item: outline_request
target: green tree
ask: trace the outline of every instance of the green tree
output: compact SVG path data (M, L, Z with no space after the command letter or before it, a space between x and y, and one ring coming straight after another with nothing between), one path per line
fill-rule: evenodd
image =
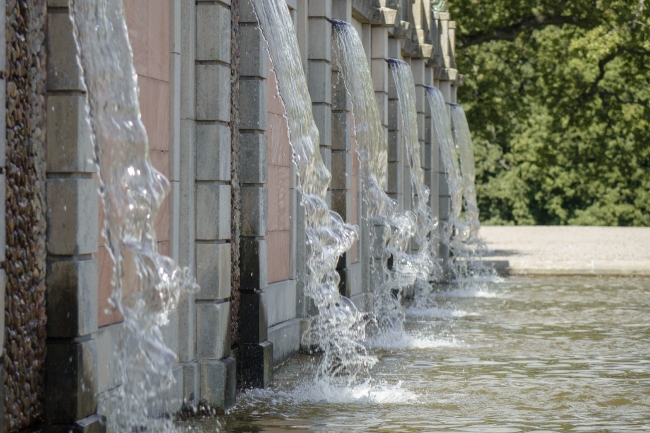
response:
M457 68L465 75L465 86L459 90L459 100L465 108L473 135L477 165L477 189L482 220L487 224L593 225L650 226L650 9L640 0L449 0L449 10L458 22Z

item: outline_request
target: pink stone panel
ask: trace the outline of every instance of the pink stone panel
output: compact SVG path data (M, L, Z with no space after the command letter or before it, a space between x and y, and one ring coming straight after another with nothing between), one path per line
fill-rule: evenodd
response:
M273 232L279 230L279 224L278 220L279 216L278 208L279 194L279 190L277 187L278 172L281 167L274 165L268 165L268 182L267 186L268 192L268 231ZM269 252L271 252L270 245L269 246Z
M148 30L149 0L124 0L125 15L129 36L129 40L131 44L133 53L134 66L138 74L149 75L148 54L148 41L149 39Z
M277 175L278 203L277 207L278 217L278 230L283 231L287 231L291 230L291 183L290 181L291 171L290 167L282 166L277 168Z
M268 120L268 128L266 133L268 137L268 164L272 165L276 165L289 167L292 163L292 150L289 142L288 133L288 128L287 119L282 115L269 113Z
M148 0L149 6L149 12L148 21L155 24L148 26L148 76L162 81L169 82L170 55L169 38L169 18L170 4L169 0ZM143 1L141 0L130 0L133 1Z
M268 279L269 283L287 280L290 278L290 261L291 257L290 252L291 233L288 231L275 231L273 232L269 232L267 237L268 247Z
M169 128L170 116L169 112L170 96L169 71L170 60L169 47L169 0L125 0L124 4L130 41L133 50L134 66L138 75L139 98L142 120L149 138L150 158L153 166L164 175L169 177ZM105 241L101 233L104 217L103 206L100 206L99 215L100 247L98 253L92 254L99 264L99 327L122 321L122 316L116 311L112 311L108 300L112 291L111 280L113 272L113 262L105 246ZM154 223L160 253L169 255L169 233L170 229L169 206L168 196L159 211ZM139 290L133 261L127 252L125 253L123 286L125 295L131 290Z
M166 82L144 76L138 75L139 99L142 121L147 131L150 149L155 150L169 150L169 129L170 115L169 111L170 91L170 84Z

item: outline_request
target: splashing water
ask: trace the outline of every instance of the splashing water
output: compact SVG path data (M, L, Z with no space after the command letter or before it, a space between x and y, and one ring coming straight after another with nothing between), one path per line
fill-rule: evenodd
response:
M434 121L434 125L438 140L441 156L445 170L451 198L449 220L442 224L442 241L451 251L451 268L456 279L468 273L466 267L467 263L465 249L463 243L469 236L469 229L461 220L463 190L457 153L453 137L447 108L442 93L436 87L425 86L428 101Z
M401 304L401 290L408 285L413 284L417 277L427 279L429 270L418 257L413 257L406 253L410 239L415 235L416 215L412 212L396 213L397 203L386 194L387 178L388 148L375 97L372 79L363 47L360 38L352 25L344 21L332 20L335 58L343 77L344 84L352 100L357 146L357 150L368 220L376 226L374 230L370 230L371 244L374 249L371 254L373 279L374 309L380 331L401 330L404 314ZM377 232L381 231L381 242L376 242ZM379 258L380 269L377 269L375 258Z
M71 0L70 7L80 62L88 92L89 120L92 127L96 158L100 176L100 190L105 212L103 233L114 264L110 302L124 317L121 338L116 354L118 361L117 370L121 384L111 397L108 424L113 431L129 432L144 428L160 432L175 430L170 420L152 418L157 395L173 384L172 367L177 355L164 343L160 327L167 323L169 314L175 309L182 294L199 290L187 268L180 269L170 258L159 254L154 227L157 212L169 187L169 181L150 164L148 140L139 109L137 83L124 15L122 0ZM136 282L126 280L127 269L135 266Z
M408 161L412 187L412 195L411 200L416 216L416 223L415 240L418 246L417 254L421 272L418 278L422 284L436 278L435 274L438 269L433 259L436 255L435 248L437 238L438 222L434 216L428 204L431 190L424 184L424 173L421 164L417 120L415 86L410 67L403 61L396 59L389 59L388 62L391 69L397 90L402 118L404 142L408 153Z
M335 383L341 382L350 384L367 375L368 369L376 362L375 358L367 354L365 347L360 343L365 337L366 317L359 312L350 300L340 295L338 289L340 278L335 269L340 256L351 247L357 235L357 228L344 223L340 216L328 208L325 199L331 176L324 164L319 149L319 133L313 117L311 100L301 61L297 39L285 0L251 0L268 47L275 71L280 95L285 108L289 129L289 137L298 174L297 185L305 211L307 246L305 291L318 309L318 315L313 318L309 331L303 336L304 342L317 346L322 353L322 358L317 371L317 379Z
M481 243L478 237L480 228L479 215L475 186L475 162L471 136L468 123L462 106L455 104L451 104L451 116L453 127L454 139L460 155L460 165L462 173L466 212L466 217L469 227L468 242L477 243Z

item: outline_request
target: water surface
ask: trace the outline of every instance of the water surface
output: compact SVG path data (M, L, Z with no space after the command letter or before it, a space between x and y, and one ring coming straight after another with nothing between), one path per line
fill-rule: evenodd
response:
M297 356L276 370L275 390L256 391L240 396L238 406L219 421L222 431L245 432L313 431L320 432L409 432L431 431L478 432L650 431L650 278L575 278L515 278L467 289L448 287L434 291L435 304L407 310L406 335L393 336L374 343L383 347L371 349L380 360L372 369L373 383L353 388L332 388L311 383L309 356ZM215 431L215 420L206 419L196 424L198 430Z

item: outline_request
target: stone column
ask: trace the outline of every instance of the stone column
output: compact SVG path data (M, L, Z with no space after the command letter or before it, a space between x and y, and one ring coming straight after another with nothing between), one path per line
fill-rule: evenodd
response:
M268 181L268 154L266 133L268 118L268 51L250 2L243 0L240 4L240 46L246 47L247 55L241 57L240 98L241 187L242 209L242 225L240 242L241 308L240 344L238 350L238 382L241 387L265 388L272 383L273 345L268 340L267 317L264 299L264 290L268 285L268 267L267 242L264 238L267 234L267 213L268 191L265 185Z
M98 185L89 125L86 119L86 91L77 61L77 51L66 1L48 0L47 60L47 210L47 317L48 352L45 366L47 373L45 402L47 431L65 431L72 429L79 431L100 431L104 428L97 412L98 363L95 333L98 328L98 264L92 255L98 251Z
M194 141L195 153L195 274L201 289L196 295L196 358L199 364L200 394L201 400L220 408L230 408L235 402L236 367L235 360L230 357L231 343L230 309L231 257L231 191L230 180L231 132L230 128L231 114L231 19L230 2L211 1L196 3L196 40L195 63L196 120Z

